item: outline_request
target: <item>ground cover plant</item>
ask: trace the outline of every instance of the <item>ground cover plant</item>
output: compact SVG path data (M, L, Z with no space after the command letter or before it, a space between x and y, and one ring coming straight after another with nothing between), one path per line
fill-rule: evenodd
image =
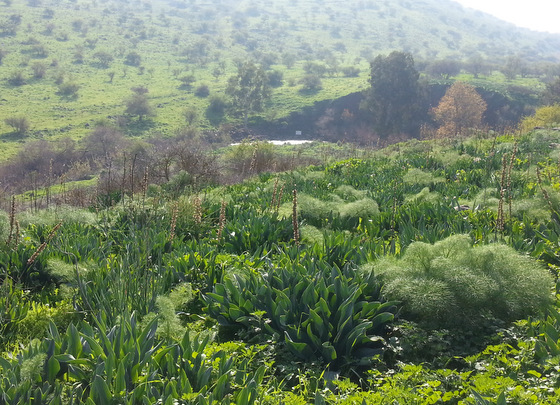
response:
M121 190L116 202L84 208L52 207L47 211L11 211L1 216L0 289L0 398L3 403L252 403L406 403L556 403L560 394L556 372L559 341L557 290L560 224L557 210L559 171L552 145L560 140L556 131L539 130L520 136L485 134L459 141L407 142L355 158L278 173L261 172L240 183L197 190L160 187L157 192ZM544 205L515 211L517 201L544 200ZM496 204L465 204L486 199L497 199Z

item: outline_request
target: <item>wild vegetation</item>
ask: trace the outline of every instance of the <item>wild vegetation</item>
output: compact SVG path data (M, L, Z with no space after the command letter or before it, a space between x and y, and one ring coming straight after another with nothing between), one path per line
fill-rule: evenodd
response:
M501 131L512 128L542 103L557 103L558 67L558 36L528 32L449 2L412 2L365 1L350 5L320 2L280 1L275 3L221 0L219 9L202 1L40 1L13 0L4 2L0 12L0 138L3 148L0 172L3 207L8 210L11 195L27 192L34 205L49 206L52 190L87 188L72 193L86 195L93 183L103 184L102 195L121 188L124 180L114 174L128 172L130 190L142 188L142 181L159 185L182 172L182 183L199 186L218 181L230 182L243 177L249 166L236 168L238 172L225 171L216 158L220 147L249 136L286 138L301 132L301 137L378 147L413 137L443 137L479 126ZM444 94L455 81L468 82L487 106L479 118L444 118ZM288 167L286 161L278 164L278 170Z
M485 15L463 8L454 2L360 1L352 5L318 1L292 1L260 2L221 0L218 7L205 1L160 1L8 0L0 8L0 88L2 92L0 128L5 147L4 159L20 150L22 140L70 138L80 140L100 121L108 120L130 136L171 136L184 126L183 111L193 109L199 111L195 126L200 131L212 131L224 124L248 122L259 132L259 124L274 123L275 132L285 135L304 129L308 136L316 136L315 130L290 126L289 115L322 100L333 100L367 88L368 63L377 56L400 50L414 56L419 71L437 80L446 80L463 72L483 80L482 86L517 99L523 95L516 86L524 84L535 90L543 87L539 80L550 81L558 76L558 36L522 30ZM266 76L271 90L258 109L232 108L226 93L235 94L234 87L227 92L228 83L247 62L256 63ZM131 88L147 88L141 114L132 105ZM4 120L26 118L25 130L13 127ZM223 131L235 135L226 124Z
M242 183L198 189L175 187L173 179L163 187L149 186L102 195L86 209L53 203L48 211L17 211L19 200L1 218L2 246L0 260L2 286L0 298L1 323L0 396L4 403L249 403L365 403L406 402L555 404L560 397L556 369L560 343L559 310L555 299L558 283L560 223L558 132L544 129L514 136L480 132L471 138L403 143L357 158L275 173L265 164Z
M0 135L4 151L0 177L0 404L270 404L345 403L554 404L559 403L560 307L558 303L560 258L560 81L558 36L521 31L448 2L364 1L348 4L319 1L256 1L4 0L0 10ZM248 138L233 146L231 142L247 136L295 134L335 142L282 147Z

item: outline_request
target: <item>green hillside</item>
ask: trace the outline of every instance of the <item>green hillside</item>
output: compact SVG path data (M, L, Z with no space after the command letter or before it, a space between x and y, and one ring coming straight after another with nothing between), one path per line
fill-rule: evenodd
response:
M264 162L254 152L249 171L261 173L235 185L206 188L197 193L172 187L145 187L132 195L122 188L113 207L106 206L110 198L90 192L93 202L87 210L60 205L49 210L18 212L22 201L15 199L11 212L0 215L0 398L7 404L193 403L278 404L356 403L557 404L559 397L557 368L560 340L560 317L557 303L560 229L559 134L553 130L540 130L517 136L479 136L459 141L411 141L355 158L273 174L256 168ZM266 145L270 153L265 164L281 151ZM308 146L319 156L322 145Z
M236 73L239 62L251 59L277 75L278 82L259 120L271 120L286 116L322 100L331 100L365 89L368 63L374 56L396 50L411 52L419 62L445 58L464 60L482 58L489 63L504 65L513 54L524 62L538 63L541 74L551 67L560 54L560 36L543 34L517 28L486 15L465 9L451 1L358 1L351 4L335 1L135 1L93 1L5 0L0 9L0 129L5 159L20 149L22 140L71 138L82 139L99 120L105 120L134 136L172 135L185 124L183 112L188 108L198 112L196 126L201 130L211 131L222 124L240 122L234 114L223 116L207 109L212 102L219 102L224 95L227 79ZM125 113L132 88L142 86L150 90L147 95L153 114L144 125L135 125L135 116ZM311 92L302 90L306 69L320 70L321 87ZM23 139L4 120L26 117L30 128Z

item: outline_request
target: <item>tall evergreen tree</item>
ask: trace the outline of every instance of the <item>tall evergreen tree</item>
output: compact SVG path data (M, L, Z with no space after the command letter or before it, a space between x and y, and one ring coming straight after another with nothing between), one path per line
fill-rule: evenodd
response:
M366 96L362 107L371 112L375 129L379 135L385 136L395 133L403 133L414 135L418 133L420 125L422 112L422 94L419 82L419 74L415 68L412 54L394 51L388 56L377 56L371 63L370 83L371 87L366 92Z
M264 105L270 94L268 83L268 78L263 68L256 65L252 62L247 62L239 66L237 75L230 77L226 93L231 97L233 109L242 115L245 127L247 127L248 117L251 113L262 111Z

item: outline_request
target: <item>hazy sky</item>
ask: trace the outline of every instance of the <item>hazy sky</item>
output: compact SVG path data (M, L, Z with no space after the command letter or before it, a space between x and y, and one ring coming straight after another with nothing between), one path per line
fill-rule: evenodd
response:
M480 10L517 25L539 31L544 31L560 33L560 19L558 18L560 11L560 1L556 0L536 0L526 1L504 0L455 0L463 5L469 7Z

